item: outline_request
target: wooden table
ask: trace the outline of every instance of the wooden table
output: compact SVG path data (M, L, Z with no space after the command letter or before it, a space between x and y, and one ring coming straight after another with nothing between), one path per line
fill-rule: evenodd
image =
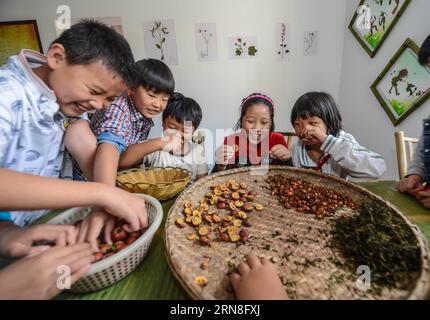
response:
M164 214L163 221L160 228L154 237L149 251L144 261L132 274L110 287L95 293L87 294L77 294L63 293L56 298L61 299L97 300L102 299L125 300L145 299L160 300L170 299L177 300L181 300L189 298L171 273L165 257L163 236L164 228L163 228L168 211L175 201L171 200L162 203ZM360 183L360 185L380 196L388 200L395 205L414 223L418 225L430 241L430 210L425 209L416 203L414 199L408 196L398 193L394 188L395 181L377 181L375 182L366 182Z

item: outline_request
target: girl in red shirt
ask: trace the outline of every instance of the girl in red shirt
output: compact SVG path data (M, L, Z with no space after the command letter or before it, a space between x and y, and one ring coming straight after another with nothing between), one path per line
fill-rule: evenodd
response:
M240 132L231 135L226 138L223 145L218 148L216 158L217 158L216 171L220 171L245 166L271 164L289 164L288 162L291 158L291 154L287 147L285 139L282 134L274 132L274 104L272 99L263 94L258 93L254 93L243 99L240 109L240 117L234 129L240 129Z

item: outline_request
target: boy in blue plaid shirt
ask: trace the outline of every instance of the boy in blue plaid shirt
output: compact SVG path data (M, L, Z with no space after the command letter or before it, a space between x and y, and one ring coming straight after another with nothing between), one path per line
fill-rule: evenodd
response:
M87 180L101 182L115 187L116 176L118 167L131 166L135 164L139 164L142 158L138 159L127 156L126 148L131 145L137 145L143 149L143 155L165 148L168 143L175 139L153 139L146 141L153 124L152 118L165 110L169 98L174 89L175 84L173 76L168 66L161 61L153 59L146 59L136 63L138 78L136 86L127 94L116 99L108 109L98 111L91 117L90 121L80 120L68 127L66 134L66 147L75 160L73 166L73 179L78 180ZM87 241L96 246L96 241L99 233L104 228L105 241L111 242L110 234L114 224L113 218L104 213L99 212L91 215L83 223L78 236L79 241ZM91 229L98 231L90 233L86 231Z
M423 133L420 139L413 159L409 166L406 177L396 184L397 189L401 192L410 194L416 197L417 201L422 204L425 208L430 209L430 117L423 121ZM419 58L420 63L430 69L430 34L421 47ZM426 187L422 187L424 182L426 183Z

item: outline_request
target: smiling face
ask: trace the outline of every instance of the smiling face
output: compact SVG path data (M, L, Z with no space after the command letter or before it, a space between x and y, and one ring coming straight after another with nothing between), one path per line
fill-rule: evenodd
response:
M157 115L161 113L166 109L169 98L169 94L161 92L157 93L151 90L148 90L142 86L138 86L133 92L131 96L132 96L133 102L138 111L143 115L148 118L152 118Z
M304 137L303 134L303 130L308 127L318 127L321 131L325 132L329 131L326 125L322 119L318 117L314 116L313 117L303 118L297 118L294 124L294 127L296 134L303 143L307 146L312 146L320 143L317 139L313 138Z
M54 91L61 110L66 116L78 116L85 112L93 110L99 110L110 105L126 88L122 78L106 68L101 61L94 62L86 65L71 65L67 64L65 48L59 44L55 44L48 50L47 61L47 65L43 67L44 71L35 72L39 75L44 73L41 78Z
M262 103L258 103L250 106L246 109L246 112L242 119L241 126L245 131L251 144L258 144L269 134L272 124L271 115L269 109L269 107Z

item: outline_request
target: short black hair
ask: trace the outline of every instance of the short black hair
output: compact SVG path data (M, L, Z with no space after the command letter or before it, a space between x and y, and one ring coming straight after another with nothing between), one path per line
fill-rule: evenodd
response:
M172 116L177 122L191 121L195 130L198 128L202 119L202 110L199 104L193 99L185 96L180 93L173 93L170 98L167 106L165 110L162 115L163 123L167 117Z
M430 58L430 34L425 40L422 45L419 54L419 60L420 64L424 65L428 63Z
M342 119L336 103L330 94L322 92L309 92L300 97L296 102L292 110L290 120L293 127L295 126L295 121L298 119L305 119L315 116L323 120L328 129L328 133L334 136L338 135L342 128Z
M65 48L67 63L71 65L86 65L100 61L109 70L120 76L128 87L134 87L136 82L136 75L135 64L132 52L126 39L112 28L98 21L87 19L83 19L69 29L64 31L57 39L52 42L51 46L56 43L60 44Z
M143 86L145 89L153 91L156 93L166 93L170 95L174 92L175 88L175 83L173 75L171 71L167 65L163 62L159 60L153 59L144 59L136 62L136 67L138 74L138 86Z
M264 94L255 92L251 94L247 97L242 100L242 103L240 107L240 117L236 124L234 128L235 130L243 128L242 127L242 121L249 107L258 104L263 104L267 106L270 112L271 124L270 133L274 132L275 128L274 117L274 106L271 98Z

